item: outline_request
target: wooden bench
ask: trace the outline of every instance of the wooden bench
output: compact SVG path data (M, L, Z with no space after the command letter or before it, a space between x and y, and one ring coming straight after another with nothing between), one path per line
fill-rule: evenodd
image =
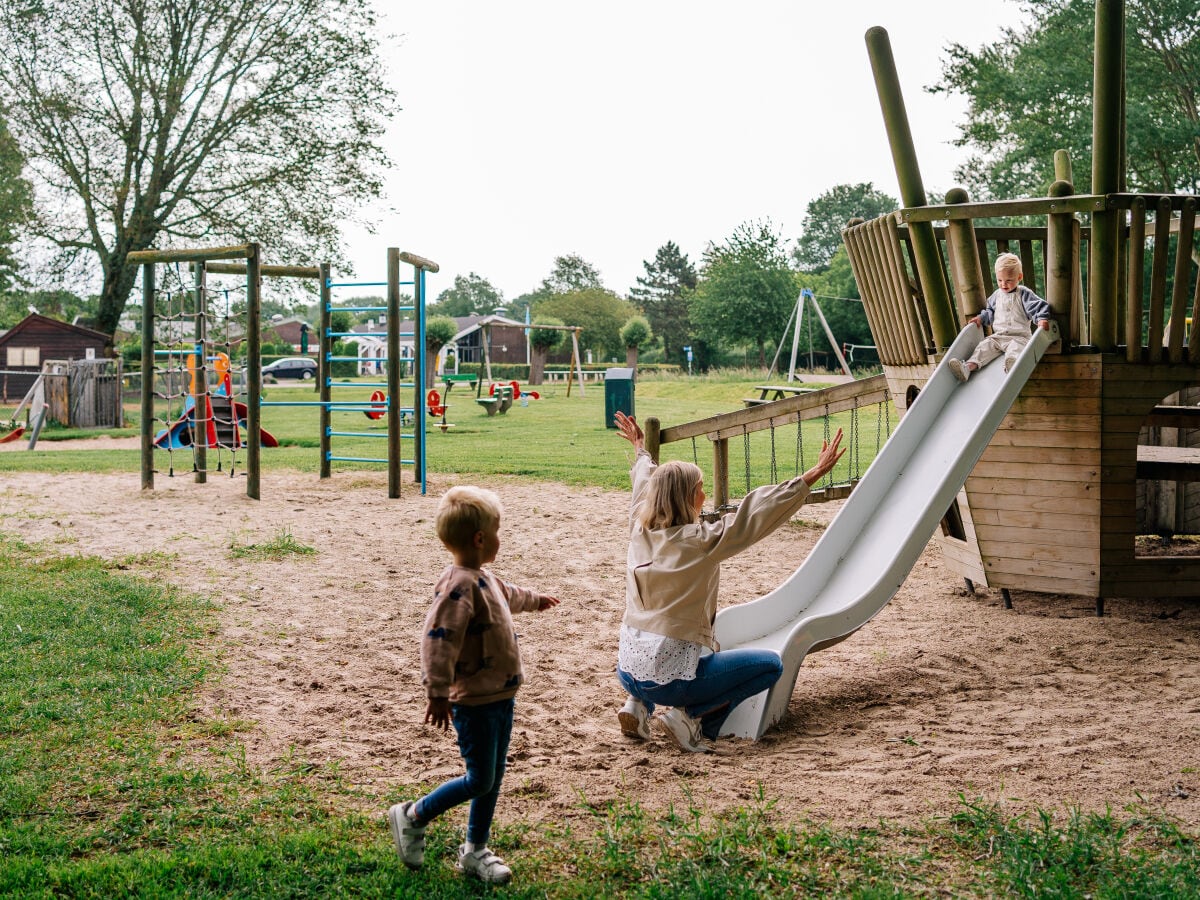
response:
M816 390L815 388L786 385L761 385L754 388L760 391L760 396L756 398L743 398L743 404L747 407L752 407L784 399L788 396L793 396L810 393Z

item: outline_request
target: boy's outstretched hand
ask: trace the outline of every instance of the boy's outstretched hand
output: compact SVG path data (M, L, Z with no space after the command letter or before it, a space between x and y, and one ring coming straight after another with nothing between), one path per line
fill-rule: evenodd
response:
M844 448L838 449L844 433L839 428L831 442L823 442L821 451L817 463L803 474L803 479L807 485L812 486L832 470L845 451Z
M627 440L638 450L644 449L644 433L635 418L628 416L620 411L616 411L614 417L620 436Z
M450 725L450 702L448 698L429 698L424 718L424 722L442 730L447 731Z
M538 607L538 611L544 611L560 604L561 601L557 598L552 596L543 596Z

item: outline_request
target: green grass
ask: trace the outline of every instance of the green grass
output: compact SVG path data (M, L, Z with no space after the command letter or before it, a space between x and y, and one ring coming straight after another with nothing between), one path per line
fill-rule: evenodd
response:
M459 385L450 392L448 419L455 426L442 433L429 418L427 467L432 480L440 474L517 475L577 485L622 489L628 485L628 445L617 437L615 429L605 427L604 385L587 385L582 397L576 384L568 398L565 383L538 387L542 399L516 404L505 414L490 417L475 403L473 393ZM862 474L899 420L893 409L880 418L872 406L855 415L847 413L805 423L798 443L794 424L760 432L730 442L730 487L736 497L751 487L793 476L814 463L822 440L839 427L845 429L847 453L832 478L840 482ZM635 410L640 421L655 416L665 427L739 409L756 384L763 383L763 373L738 372L692 377L664 375L645 377L636 384ZM262 425L280 440L281 447L264 449L260 458L265 472L292 469L317 474L319 467L318 411L313 407L263 407ZM0 455L0 471L70 472L75 471L139 472L140 459L138 450L102 451L7 452ZM335 455L378 457L386 455L384 423L353 412L335 414L335 430L376 432L380 438L335 438ZM706 439L663 445L662 459L689 459L700 465L712 485L712 448ZM265 388L267 401L311 400L317 397L310 386L272 385ZM156 452L156 469L165 474L172 467L176 474L191 472L191 452ZM383 473L382 465L334 462L334 472L360 470ZM334 399L368 399L371 387L340 389ZM235 460L236 469L245 469L244 452ZM136 424L124 434L137 435ZM130 412L130 421L136 423L136 410ZM747 442L750 474L747 480Z
M1174 822L1143 810L1008 818L998 805L964 798L956 816L919 825L844 829L789 820L761 793L746 806L713 813L694 803L679 809L649 810L628 798L597 806L582 798L577 814L556 825L500 822L492 844L516 869L514 885L495 890L461 880L448 864L460 827L439 819L429 830L427 867L411 873L398 864L381 811L401 795L377 796L298 756L262 772L248 764L239 738L247 723L202 715L196 694L220 671L207 652L217 609L164 585L159 576L172 557L154 551L110 561L59 555L0 537L0 897L206 898L445 897L643 898L1016 896L1078 898L1200 896L1200 868L1195 839Z
M236 559L267 559L279 561L292 556L310 556L316 554L316 549L307 545L299 544L288 529L281 529L279 533L269 541L257 544L242 544L236 536L230 542L230 557Z

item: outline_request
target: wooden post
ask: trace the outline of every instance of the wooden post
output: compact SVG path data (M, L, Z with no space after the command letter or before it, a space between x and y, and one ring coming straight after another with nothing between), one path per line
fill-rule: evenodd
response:
M1196 201L1194 197L1188 197L1183 204L1177 239L1170 321L1170 332L1168 336L1168 359L1170 363L1177 364L1183 361L1183 338L1188 310L1187 299L1191 260L1190 251L1192 247L1196 213Z
M1143 271L1145 249L1146 197L1138 195L1134 200L1130 211L1129 262L1127 270L1128 284L1126 293L1125 324L1126 359L1131 363L1138 363L1141 359L1144 278Z
M873 71L903 202L908 207L926 206L927 201L887 32L877 25L866 32L866 40ZM944 349L952 343L958 332L937 242L930 222L909 222L914 257L937 349Z
M947 242L952 271L957 281L956 285L960 328L986 306L988 294L985 290L973 220L969 219L949 220L947 228ZM946 193L946 204L964 204L969 202L969 195L963 188L957 187Z
M387 295L386 299L388 320L387 332L388 362L387 380L388 386L387 421L388 475L388 497L392 499L400 497L401 479L401 443L399 321L399 278L400 252L398 248L387 248ZM423 409L414 411L414 416L423 413Z
M1092 189L1093 194L1110 194L1119 191L1120 182L1122 61L1124 0L1097 0L1095 18ZM1119 217L1116 209L1093 213L1091 239L1089 249L1089 343L1103 352L1112 350L1116 343L1116 313L1118 286Z
M1067 344L1075 331L1072 321L1074 272L1076 267L1074 225L1076 220L1072 212L1051 212L1047 218L1046 281L1046 298ZM1073 187L1068 181L1058 180L1050 186L1049 197L1066 197L1073 194ZM1056 171L1058 158L1056 153Z
M147 262L142 265L142 325L140 429L141 443L141 488L146 491L154 488L153 432L154 418L154 356L155 334L154 328L155 310L155 263Z
M247 370L248 386L247 419L247 496L256 500L260 498L261 454L261 400L262 378L261 353L261 251L258 243L248 244L247 268Z
M656 464L659 462L660 449L661 445L661 421L656 417L649 417L646 421L644 429L644 447Z
M1053 159L1054 165L1055 179L1058 181L1065 181L1073 184L1073 167L1069 151L1064 149L1060 149L1055 151Z
M1154 243L1152 262L1147 356L1150 363L1157 363L1162 359L1163 353L1166 272L1169 259L1169 241L1171 217L1171 201L1169 197L1164 196L1159 198L1155 206Z
M195 355L192 375L193 429L194 478L195 483L206 483L208 438L212 415L212 410L207 381L207 318L208 306L205 288L206 283L204 262L200 262L194 267L193 308L193 351Z
M713 479L713 496L714 508L718 509L729 503L728 438L719 438L713 441L714 466Z
M332 340L330 333L332 329L331 320L332 311L331 268L327 262L320 265L319 301L320 305L319 318L318 352L319 408L319 445L320 451L319 478L326 479L331 477L331 463L332 443L330 433L332 426L332 417L330 403L332 399L331 373Z

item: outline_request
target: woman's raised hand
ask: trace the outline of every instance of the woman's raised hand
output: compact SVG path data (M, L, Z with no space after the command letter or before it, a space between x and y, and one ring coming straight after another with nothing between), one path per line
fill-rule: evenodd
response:
M614 417L620 436L627 440L638 450L644 449L644 433L635 418L628 416L620 411L616 411Z
M823 477L830 472L846 451L839 446L844 434L840 428L830 442L823 442L822 447L817 463L803 474L803 479L807 485L812 486Z

